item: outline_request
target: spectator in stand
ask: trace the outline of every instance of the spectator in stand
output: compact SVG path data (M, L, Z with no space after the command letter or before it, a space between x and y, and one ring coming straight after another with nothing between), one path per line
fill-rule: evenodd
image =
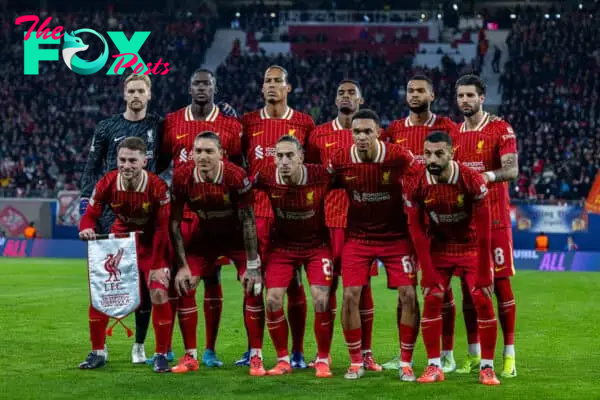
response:
M567 251L576 251L579 249L577 244L575 243L573 238L572 236L568 236L567 240L567 244L565 246L564 250Z
M535 247L536 251L543 252L544 252L548 251L549 247L549 239L547 235L543 232L541 232L536 238L535 243Z

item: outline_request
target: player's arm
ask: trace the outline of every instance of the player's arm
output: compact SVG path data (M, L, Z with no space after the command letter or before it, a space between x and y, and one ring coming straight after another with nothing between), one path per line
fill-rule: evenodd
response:
M325 224L329 231L330 245L332 253L332 257L335 265L341 261L341 254L346 240L347 216L349 205L349 200L346 191L342 189L333 189L326 194L325 201Z
M306 142L306 158L305 162L308 163L321 164L321 159L320 150L318 146L316 140L318 132L315 127L308 135Z
M151 266L151 271L149 277L149 282L156 281L160 282L163 286L168 287L170 279L169 276L170 271L169 264L166 257L169 245L170 196L167 185L164 181L161 180L154 194L155 198L155 202L158 207L155 222L155 226L153 242L153 262Z
M272 210L271 203L267 195L263 190L253 189L255 216L257 235L259 253L262 259L262 263L266 261L269 248L270 238L273 219L269 215L273 213L268 211Z
M256 222L253 206L254 201L252 187L249 179L244 173L239 176L237 184L231 189L236 190L239 197L238 206L238 216L242 226L244 245L247 259L246 272L242 278L242 282L247 293L260 294L262 287L262 277L260 269L261 263L258 254L258 240Z
M476 287L482 289L483 293L490 297L493 295L493 280L491 250L491 210L489 197L487 195L487 187L482 182L479 186L479 193L474 196L473 211L472 217L475 222L478 242L478 258L479 256Z
M104 128L104 124L101 122L97 124L95 129L91 144L87 162L84 169L80 185L80 216L84 215L88 206L90 197L97 181L99 176L101 176L103 164L107 156L108 147L106 133Z
M242 167L245 165L242 150L242 139L243 133L241 124L238 121L230 136L230 141L228 151L228 157L230 161L239 166Z
M108 183L106 177L103 177L96 185L90 197L86 212L81 216L79 228L79 237L83 240L95 240L96 238L95 228L98 220L103 212Z
M506 130L499 138L499 152L501 159L501 168L493 171L486 171L484 174L484 179L488 182L498 182L511 181L517 178L519 173L518 164L518 155L516 141L516 137L512 128L507 125Z

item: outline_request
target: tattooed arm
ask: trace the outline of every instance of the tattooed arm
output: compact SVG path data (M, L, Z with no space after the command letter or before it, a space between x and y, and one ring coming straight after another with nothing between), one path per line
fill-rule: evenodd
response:
M519 173L518 164L518 155L515 153L511 153L501 156L501 168L493 171L486 171L483 175L486 182L498 182L511 181L517 178Z
M256 295L260 294L262 283L262 276L259 269L260 265L260 261L257 249L257 236L256 223L254 213L252 206L239 208L239 217L242 222L244 242L247 259L247 269L242 280L245 289L247 293L252 293Z

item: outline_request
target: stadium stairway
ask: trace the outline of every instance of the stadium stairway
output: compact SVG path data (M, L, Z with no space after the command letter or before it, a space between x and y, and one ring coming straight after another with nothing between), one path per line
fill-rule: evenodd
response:
M498 106L502 103L502 95L499 91L500 77L501 73L493 73L492 62L494 54L494 46L498 46L502 52L500 63L501 72L504 65L508 60L508 49L506 43L506 39L509 32L508 30L499 30L493 31L487 30L486 35L489 42L488 51L484 60L484 65L481 74L487 85L486 105L494 108Z
M204 64L201 67L215 72L219 65L223 63L231 52L233 44L237 38L240 41L241 49L245 49L246 43L246 33L240 30L222 29L218 29L215 34L214 40L211 46L207 51Z

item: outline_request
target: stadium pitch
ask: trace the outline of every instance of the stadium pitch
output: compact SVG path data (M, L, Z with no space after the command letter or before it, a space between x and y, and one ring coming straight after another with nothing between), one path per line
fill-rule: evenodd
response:
M345 398L379 399L416 398L461 399L472 398L499 399L600 399L600 385L596 369L600 363L600 294L600 273L559 273L519 271L513 281L517 305L516 353L518 378L503 379L500 387L485 387L479 384L477 375L447 374L445 382L428 385L400 382L395 371L369 372L359 381L345 381L342 376L349 364L338 315L332 351L334 378L325 380L315 379L313 370L294 371L291 376L250 378L247 368L234 367L233 362L247 348L241 308L242 291L234 276L234 269L226 267L223 272L224 306L216 352L226 365L220 369L201 367L199 371L183 375L153 373L150 367L131 364L130 355L133 338L128 338L120 326L115 327L113 337L108 337L109 359L107 366L100 370L79 370L78 365L90 350L87 316L88 300L86 261L1 258L0 263L0 347L3 360L0 399L57 399L61 398L132 399L250 398L255 399L340 399ZM376 313L373 344L374 355L380 363L386 362L399 352L396 322L396 292L385 289L385 275L373 278ZM455 285L457 304L456 360L460 365L466 352L466 339L462 317L459 286ZM309 306L305 351L307 361L316 353L312 328L312 307ZM420 336L415 351L415 373L419 375L425 366L426 357ZM272 367L276 360L272 342L265 331L265 367ZM200 293L198 343L200 353L204 343L204 328ZM181 356L184 348L176 325L173 343L176 356ZM502 340L499 334L496 367L499 371L502 364ZM145 353L151 356L154 345L152 332L149 332ZM125 324L134 328L133 317L129 317Z

